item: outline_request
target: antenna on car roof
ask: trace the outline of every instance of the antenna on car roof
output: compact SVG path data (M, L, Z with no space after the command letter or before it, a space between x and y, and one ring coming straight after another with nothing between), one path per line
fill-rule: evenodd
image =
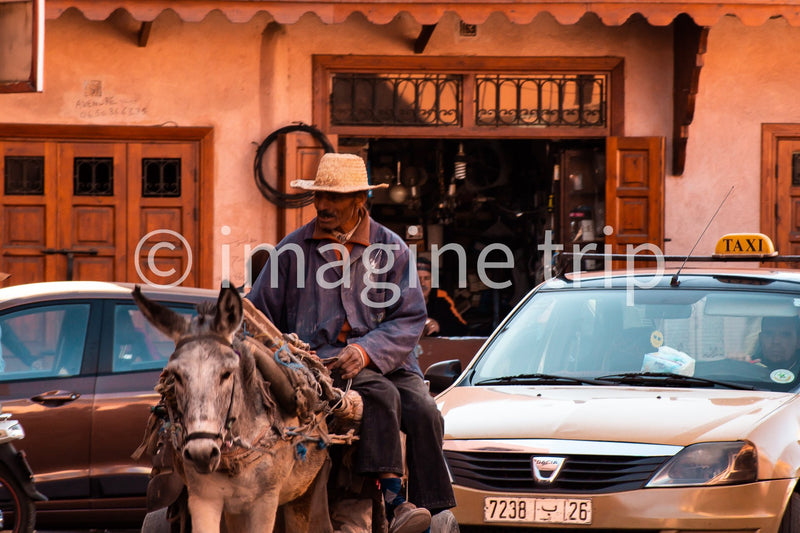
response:
M732 185L720 203L718 207L704 228L687 256L685 257L683 262L671 279L670 284L672 286L679 286L678 276L686 264L708 228L721 209L723 205L734 189L734 186Z

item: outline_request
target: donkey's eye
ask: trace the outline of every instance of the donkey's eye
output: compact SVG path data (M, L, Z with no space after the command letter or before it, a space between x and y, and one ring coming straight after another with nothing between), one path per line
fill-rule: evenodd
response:
M221 381L221 383L227 380L231 377L232 373L230 371L226 371L221 374L220 383Z

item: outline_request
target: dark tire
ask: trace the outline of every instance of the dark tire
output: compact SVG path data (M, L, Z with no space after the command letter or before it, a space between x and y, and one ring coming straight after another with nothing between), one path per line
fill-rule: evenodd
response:
M794 491L791 495L781 523L779 529L779 533L800 533L800 494Z
M20 484L5 465L0 464L0 511L2 511L3 525L1 531L15 533L33 533L35 525L35 506L33 501L25 492Z

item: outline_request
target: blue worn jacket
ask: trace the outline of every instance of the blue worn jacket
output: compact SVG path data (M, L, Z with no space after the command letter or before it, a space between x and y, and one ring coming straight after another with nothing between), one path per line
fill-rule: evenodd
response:
M427 318L425 302L418 282L415 262L410 260L410 250L399 236L373 220L369 219L369 247L355 242L349 255L349 275L343 275L343 262L340 255L345 246L314 237L315 219L284 238L274 250L270 250L270 256L247 297L283 332L294 332L323 358L336 356L345 344L336 341L346 318L351 328L346 343L357 343L366 351L372 363L385 375L399 368L422 374L414 351ZM410 280L415 280L414 287L410 287Z

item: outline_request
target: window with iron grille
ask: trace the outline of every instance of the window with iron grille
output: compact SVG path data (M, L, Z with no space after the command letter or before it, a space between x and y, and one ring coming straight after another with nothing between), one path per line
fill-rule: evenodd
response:
M75 158L73 164L73 194L76 196L113 196L113 158Z
M792 152L792 185L793 187L800 186L800 152Z
M181 158L144 158L142 161L142 197L180 197L181 193Z
M496 137L575 137L620 135L624 123L623 58L541 58L435 57L420 58L377 56L314 56L315 107L313 120L323 131L345 135L386 135L390 128L398 128L398 134L421 137L432 135Z
M4 161L4 191L5 195L44 195L44 157L38 156L31 157L23 156L5 156Z
M407 73L403 74L336 73L332 80L331 109L331 123L339 125L389 125L396 126L417 125L422 126L461 125L461 75Z
M606 114L607 103L606 86L606 76L601 74L529 75L510 75L491 74L476 76L476 124L483 126L539 126L554 127L565 126L592 127L605 126L607 121Z

